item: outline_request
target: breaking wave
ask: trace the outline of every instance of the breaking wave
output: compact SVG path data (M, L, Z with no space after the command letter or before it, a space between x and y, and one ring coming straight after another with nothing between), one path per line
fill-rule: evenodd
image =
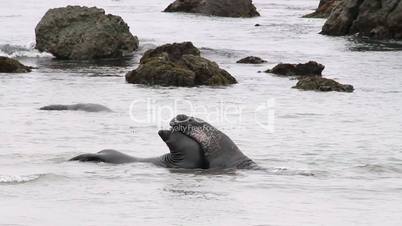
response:
M0 56L4 56L13 58L16 57L52 57L52 55L48 53L42 53L35 49L34 48L35 44L36 43L32 42L25 45L20 45L4 44L0 44Z
M35 174L31 175L0 175L0 184L17 184L31 182L36 180L45 175L43 174Z

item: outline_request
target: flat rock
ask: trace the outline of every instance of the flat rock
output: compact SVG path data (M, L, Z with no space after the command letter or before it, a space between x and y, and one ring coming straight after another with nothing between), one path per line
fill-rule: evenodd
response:
M328 92L328 91L347 92L352 92L354 91L354 87L352 85L339 83L334 80L317 76L314 76L310 77L305 77L301 78L293 88L304 90L310 90Z
M253 56L249 56L247 57L246 57L237 61L236 63L249 64L260 64L268 62L258 57Z
M252 0L176 0L167 7L163 12L181 12L194 13L212 16L229 17L251 17L260 16L252 2Z
M321 76L322 71L324 70L325 66L314 61L309 61L309 62L302 64L297 64L281 63L277 65L273 68L265 71L267 73L271 73L282 76Z

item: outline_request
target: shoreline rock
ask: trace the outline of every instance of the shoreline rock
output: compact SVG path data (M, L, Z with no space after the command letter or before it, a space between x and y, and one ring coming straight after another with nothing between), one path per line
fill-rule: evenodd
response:
M321 34L335 36L353 35L355 34L366 37L377 39L402 39L402 1L385 1L363 0L355 1L357 0L343 0L335 7L322 28Z
M255 6L253 5L252 0L176 0L167 7L163 12L179 12L194 13L211 16L230 17L253 17L260 16Z
M35 28L36 42L36 49L42 52L46 51L52 54L57 58L62 59L87 60L105 58L117 58L125 56L131 53L138 48L138 38L130 33L129 26L125 23L121 17L109 14L105 14L105 10L94 7L68 6L59 8L49 9Z
M137 69L131 71L126 74L126 82L134 84L154 85L167 86L173 86L192 87L201 85L216 86L228 85L237 83L236 79L226 71L220 68L216 63L204 58L200 56L200 51L190 42L166 44L147 51L140 60L140 64Z
M341 0L320 0L320 2L318 7L314 12L303 16L303 18L326 18L330 15L332 11Z
M324 70L325 66L321 64L314 61L309 61L309 62L302 64L297 64L281 63L277 65L273 68L265 71L266 73L270 73L282 76L321 76L322 71Z
M27 73L32 71L30 70L34 68L32 67L26 66L14 59L6 57L0 56L0 73Z
M351 85L347 84L342 84L332 79L325 78L317 76L313 76L311 77L305 77L301 78L293 88L304 90L310 90L326 92L332 91L343 92L353 92L355 88Z
M243 58L237 61L236 63L247 64L260 64L268 62L258 57L253 56L249 56L244 58Z

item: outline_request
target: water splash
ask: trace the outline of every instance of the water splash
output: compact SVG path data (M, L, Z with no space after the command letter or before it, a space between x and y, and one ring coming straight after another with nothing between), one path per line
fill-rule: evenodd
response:
M0 44L0 56L4 56L13 58L18 57L32 57L30 58L37 57L52 57L52 55L44 52L42 53L35 49L34 50L35 44L34 42L31 42L25 45L2 44Z

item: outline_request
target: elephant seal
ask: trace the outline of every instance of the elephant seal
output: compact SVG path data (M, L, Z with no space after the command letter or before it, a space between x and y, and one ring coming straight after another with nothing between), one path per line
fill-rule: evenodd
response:
M182 133L170 130L160 130L158 134L166 144L170 150L170 153L158 157L148 158L138 158L110 149L103 150L94 154L83 154L70 159L70 161L95 162L101 162L117 164L139 162L146 162L154 164L158 166L169 168L198 169L208 169L208 164L200 147L200 146L196 141Z
M77 103L79 104L65 105L50 105L42 107L38 110L52 110L59 111L66 110L77 111L96 112L111 112L112 110L105 106L99 104L87 103Z
M209 168L214 169L224 169L228 168L247 169L254 169L259 168L255 162L242 153L233 141L225 134L206 122L200 119L181 114L177 116L170 121L170 125L173 131L178 131L192 138L200 144L201 148L204 153L205 157L209 164Z

